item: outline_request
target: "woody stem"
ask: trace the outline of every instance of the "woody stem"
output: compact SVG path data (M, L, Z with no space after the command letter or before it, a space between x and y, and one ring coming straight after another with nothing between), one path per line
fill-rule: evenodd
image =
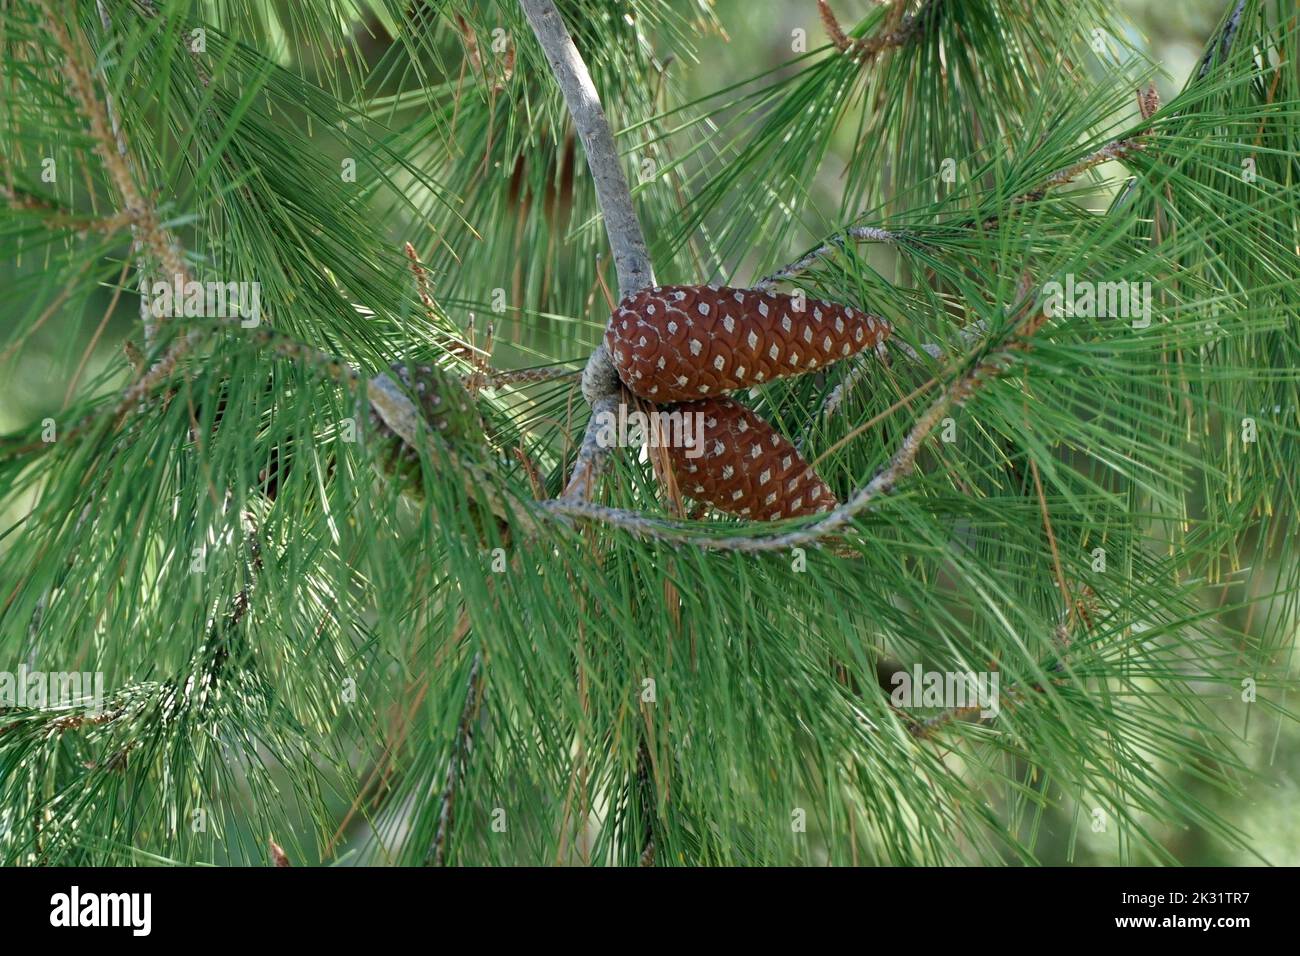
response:
M620 295L624 297L655 284L652 264L610 127L589 72L552 0L520 0L521 6L544 53L572 117L590 169L616 268ZM582 391L593 411L565 494L590 494L608 451L593 439L598 428L596 407L620 396L621 387L604 344L594 349L582 378Z

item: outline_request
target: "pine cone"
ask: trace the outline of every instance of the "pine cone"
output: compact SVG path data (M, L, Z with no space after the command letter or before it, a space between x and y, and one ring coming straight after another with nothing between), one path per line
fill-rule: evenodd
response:
M391 374L405 386L418 401L420 410L436 440L444 441L456 453L483 460L488 449L483 421L468 391L455 375L435 365L411 365L396 363L391 368ZM372 433L388 447L381 455L380 464L391 477L402 479L410 492L418 493L422 487L418 474L419 452L410 446L386 424L372 406L369 417Z
M883 341L891 331L888 321L839 304L803 298L783 294L716 286L663 286L644 290L624 299L611 318L605 340L621 380L636 395L658 403L697 399L755 385L777 378L806 373L856 354Z
M449 469L438 478L448 483L449 498L440 497L440 501L468 515L477 530L480 545L487 543L492 525L496 524L496 541L514 525L530 533L534 527L532 517L500 482L497 457L487 439L485 426L474 399L459 377L437 366L396 364L376 394L386 396L397 378L418 401L418 411L428 428L434 469ZM371 392L369 441L375 443L375 464L401 487L401 491L418 500L425 501L425 485L420 450L404 440L409 413L406 409L394 410L389 403L389 412L400 418L389 425L374 403L376 392Z
M753 411L728 397L676 404L667 410L684 416L699 414L692 422L703 426L688 433L693 440L689 448L676 441L666 449L678 484L683 493L727 513L765 521L824 512L839 504L833 492L803 459L793 445ZM696 453L701 439L704 445L702 454Z

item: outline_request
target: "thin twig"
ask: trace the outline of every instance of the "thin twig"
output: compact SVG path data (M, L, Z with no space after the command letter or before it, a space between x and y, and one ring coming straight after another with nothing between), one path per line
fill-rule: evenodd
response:
M436 322L436 305L431 293L431 284L427 271L421 262L413 245L409 241L404 244L404 252L409 261L411 270L416 280L417 292L425 311L426 316L432 324Z
M125 134L115 123L111 114L95 93L95 85L86 63L92 58L83 39L75 40L64 23L64 19L47 0L40 0L50 32L65 55L63 72L80 112L87 123L106 172L122 199L122 210L132 216L141 241L170 274L188 278L188 270L177 251L178 245L170 232L163 227L153 205L147 201L137 186L127 158Z
M752 288L765 290L780 282L788 281L804 273L819 261L843 250L847 240L862 242L902 243L922 241L920 236L907 231L893 230L870 226L853 226L833 235L820 245L789 264L759 280ZM1144 148L1140 135L1111 141L1073 164L1055 171L1047 176L1039 187L1015 197L1010 201L1014 205L1042 199L1049 189L1069 183L1087 171L1110 160L1122 159ZM1144 108L1158 109L1158 100L1153 88L1143 98ZM996 224L1000 217L995 215L981 221L986 228ZM968 227L976 226L976 220L969 220L961 225Z
M148 255L162 267L163 271L182 283L190 281L190 272L185 263L180 242L163 225L155 207L140 191L136 183L126 136L110 100L106 103L95 94L95 84L87 64L93 57L83 36L79 32L75 38L49 0L40 0L49 30L65 55L64 74L80 113L87 124L106 173L121 197L121 212L130 217L134 239L133 248L141 256ZM181 337L171 343L164 354L123 392L114 410L114 417L119 420L138 406L141 401L172 375L181 360L207 336L209 329L193 326ZM157 15L153 4L142 5L148 15ZM142 296L142 316L147 307ZM87 423L81 421L76 428L85 427ZM105 97L109 95L105 81Z
M552 366L512 370L495 370L488 368L486 362L478 362L475 372L463 378L465 384L472 394L485 387L497 387L509 385L525 386L578 375L580 370ZM432 294L432 282L414 247L410 242L406 242L403 250L409 261L409 267L415 279L417 292L427 317L432 324L437 324L437 306ZM466 350L477 357L479 352L467 344L467 348L452 349L453 354L463 354ZM463 19L458 17L463 29L469 29ZM490 353L491 333L489 325L489 343L486 352Z
M1054 641L1061 653L1046 669L1050 675L1063 675L1066 664L1065 654L1081 628L1090 629L1094 624L1089 606L1096 595L1084 585L1084 596L1077 601L1071 600L1054 630ZM908 731L918 739L928 739L939 729L957 720L961 720L980 714L984 707L978 704L974 706L951 707L927 718L918 720L905 713L899 713L909 724ZM1043 692L1046 684L1061 685L1068 679L1063 676L1052 676L1045 682L1038 682L1028 685L1013 683L999 691L1007 697L1009 706Z
M1049 189L1070 183L1084 173L1108 161L1123 159L1145 147L1140 136L1134 136L1111 141L1084 157L1077 162L1054 172L1038 188L1012 199L1012 204L1020 204L1042 199Z
M655 284L653 269L614 139L589 72L552 0L520 0L520 4L543 50L583 145L613 255L621 293L624 297Z
M658 809L654 806L655 792L653 773L653 764L643 730L638 750L635 780L635 798L644 817L642 830L641 851L638 858L638 867L654 867L656 862L657 850L655 838L654 819Z
M172 234L162 226L155 208L138 189L127 159L125 135L95 93L95 84L86 63L93 58L81 34L75 39L48 0L42 0L47 26L65 55L64 74L80 113L87 123L106 172L121 197L122 211L132 218L134 232L142 250L148 250L167 272L183 282L189 281L189 272L178 250L180 246ZM205 336L204 329L192 328L187 334L172 343L165 354L143 375L124 391L115 411L116 418L126 414L174 371L180 359Z
M619 394L601 396L591 408L591 417L568 484L563 493L562 498L584 500L589 499L602 470L610 450L600 442L601 424L608 415L616 413L621 398Z
M916 14L904 14L901 3L885 22L885 28L872 36L859 38L850 38L841 26L825 0L817 0L819 13L833 45L842 53L862 63L869 63L878 57L884 50L904 46L924 32L931 16L941 4L943 0L927 0Z
M144 261L144 245L139 227L133 220L130 225L132 236L131 253L136 262L139 296L139 312L143 328L145 351L151 350L156 339L157 322L148 304L148 276ZM104 90L104 106L109 118L118 153L127 166L130 173L138 177L139 170L131 158L121 123L110 89L106 62L101 65L101 74ZM112 21L102 0L96 0L96 6L103 29L108 36L112 30Z
M546 366L525 369L505 370L494 370L478 374L482 387L519 386L527 386L581 375L581 370L556 366Z
M818 422L829 422L855 387L868 378L878 357L876 353L863 353L853 359L851 367L842 380L826 397L817 416L810 420L797 444L797 448L802 451ZM908 359L914 362L922 362L922 352L931 360L942 360L944 352L944 347L934 343L925 343L916 349L904 342L894 340L894 346ZM979 320L957 331L961 348L968 348L985 335L986 329L985 320ZM878 346L878 352L884 350Z
M780 282L787 281L805 272L819 260L829 257L833 252L843 249L847 238L860 242L898 243L906 238L905 233L866 226L853 226L832 237L815 249L805 254L798 259L756 282L752 288L765 291Z
M11 209L29 211L37 214L41 223L53 229L71 229L83 236L93 232L110 235L124 228L134 228L135 215L124 211L119 211L107 216L85 216L68 212L38 196L30 194L17 187L13 189L0 183L0 194L8 203Z
M208 625L208 639L203 646L212 653L213 674L217 673L230 656L229 636L241 625L252 606L252 594L263 566L260 536L252 514L244 513L243 518L248 537L247 582L231 597L228 610L220 620L212 619ZM139 713L139 708L130 704L133 699L144 696L156 699L162 693L175 693L194 685L192 678L175 678L166 682L148 682L131 685L116 695L119 704L110 710L97 710L98 702L55 716L38 725L40 733L56 732L61 733L110 724L129 714ZM105 763L109 765L119 763L137 742L132 740ZM0 735L16 730L29 721L21 720L0 727ZM89 506L83 512L74 531L74 538L91 512Z
M895 243L917 238L906 233L858 225L832 237L820 246L757 283L755 289L763 289L798 276L817 262L844 248L846 239ZM1144 147L1139 136L1112 141L1073 164L1051 173L1038 188L1013 198L1012 205L1043 199L1048 189L1069 183L1085 172L1109 160L1123 158ZM865 354L858 357L840 384L827 396L817 418L810 422L797 446L802 448L817 420L827 421L831 418L854 387L867 377L871 369L872 355ZM1159 109L1159 99L1153 86L1145 93L1139 93L1139 107L1145 120ZM966 328L959 333L964 344L969 344L985 333L982 321ZM932 342L921 345L921 350L935 360L942 356L942 348ZM904 342L897 346L909 360L920 361L920 353ZM982 221L985 228L995 225L1000 217L992 216ZM965 223L967 227L975 225L975 220Z
M851 47L853 42L844 31L825 0L817 0L818 10L828 35L833 45L842 52L848 51Z
M444 866L450 830L454 820L454 805L460 783L472 752L475 728L483 694L482 669L482 652L478 650L473 658L467 683L466 699L452 744L451 756L448 762L444 786L440 796L440 815L435 837L429 851L428 862L434 866Z
M1247 4L1247 0L1239 0L1220 34L1217 46L1218 50L1218 62L1223 63L1229 54ZM1210 71L1216 60L1216 44L1212 42L1203 57L1198 73L1198 79L1204 79Z

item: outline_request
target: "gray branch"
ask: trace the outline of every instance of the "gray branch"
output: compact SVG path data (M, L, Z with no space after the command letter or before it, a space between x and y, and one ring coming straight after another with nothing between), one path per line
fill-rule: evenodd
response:
M655 284L653 268L616 145L597 92L587 68L552 0L520 0L521 6L546 57L582 143L592 177L614 259L621 298ZM593 352L582 375L581 391L593 410L567 492L590 495L608 450L594 441L598 408L621 395L621 385L605 345L601 343Z
M777 284L797 277L805 272L820 260L828 258L837 251L843 249L846 238L858 242L897 243L905 238L903 233L867 226L855 226L847 229L841 234L833 236L825 243L775 272L759 280L752 288L759 290L768 290Z
M620 294L624 297L654 284L654 276L644 237L634 207L615 143L590 74L552 0L520 0L520 4L547 58L583 145L615 261Z

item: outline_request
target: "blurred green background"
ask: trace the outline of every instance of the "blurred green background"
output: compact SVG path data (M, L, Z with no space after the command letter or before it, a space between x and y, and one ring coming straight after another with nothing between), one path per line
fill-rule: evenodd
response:
M1226 725L1237 728L1257 777L1244 782L1244 796L1228 797L1202 784L1192 768L1180 768L1181 787L1216 809L1245 834L1259 856L1227 847L1202 833L1189 830L1161 834L1172 854L1187 864L1227 865L1268 863L1300 866L1300 730L1294 724L1284 727L1249 717L1245 706L1227 699L1219 712ZM107 288L79 310L55 311L21 347L0 351L0 433L59 412L69 399L72 379L91 380L107 366L120 364L121 343L137 322L134 299L121 301L110 311L113 295ZM812 0L793 2L719 0L714 7L726 34L702 38L698 63L680 63L680 76L689 94L702 95L780 64L790 57L789 37L795 27L807 30L810 46L820 45L824 33ZM1180 89L1195 66L1225 7L1225 0L1118 0L1117 4L1135 24L1129 40L1161 64L1166 74L1156 82L1166 99ZM1064 810L1047 816L1039 845L1043 862L1065 863L1072 824ZM1092 834L1085 825L1073 850L1075 864L1107 864L1115 859L1114 834ZM850 25L870 7L869 0L837 0L833 5L842 22ZM835 196L840 170L827 162L812 190L823 198ZM32 268L32 263L0 263L0 289L19 271ZM10 526L17 513L0 514L0 527ZM1244 617L1233 625L1248 627ZM850 125L840 135L853 136Z

